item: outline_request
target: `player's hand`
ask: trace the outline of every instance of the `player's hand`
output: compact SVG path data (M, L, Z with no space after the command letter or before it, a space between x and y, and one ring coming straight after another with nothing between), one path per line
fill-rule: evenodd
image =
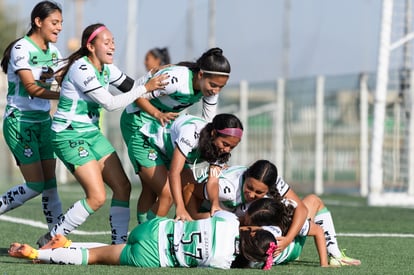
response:
M274 253L273 254L274 257L278 256L289 244L288 240L285 237L281 236L283 237L278 237L276 238L277 242L277 247Z
M159 112L155 114L154 113L154 117L159 121L162 126L164 126L174 120L179 116L179 113L169 112L167 113Z
M215 212L219 211L223 210L222 209L219 205L214 203L214 204L211 205L210 216L212 216L216 213Z
M178 220L185 221L191 221L193 220L190 214L184 209L177 208L176 210L176 214L175 221L180 221Z
M164 89L167 84L168 86L169 82L167 80L169 77L170 76L166 73L154 77L149 80L145 85L147 92L152 91L160 89Z

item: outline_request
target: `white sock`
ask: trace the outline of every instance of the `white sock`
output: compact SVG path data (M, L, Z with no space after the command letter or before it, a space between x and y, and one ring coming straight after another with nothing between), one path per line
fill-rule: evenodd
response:
M37 259L41 261L46 263L57 264L84 265L88 264L89 251L85 248L80 248L70 247L68 248L62 248L38 250L38 255Z
M330 212L326 207L319 211L318 211L315 217L315 223L320 225L323 228L325 236L328 255L331 255L335 257L339 257L342 255L337 242L335 229L332 217Z
M128 207L116 206L111 206L110 211L110 221L112 236L112 244L121 244L126 243L128 234L128 230L130 217L130 208Z
M23 184L21 185L15 186L10 189L3 194L0 198L0 215L5 213L24 204L27 200L29 200L38 195L40 193L36 191L27 186L27 184Z
M57 234L61 234L65 236L67 235L83 223L93 212L93 211L87 204L86 200L84 199L74 203L69 209L66 213L61 219L53 228L50 232L51 236L55 236Z
M60 199L57 190L57 188L49 188L51 189L43 190L42 195L42 202L43 212L45 216L48 225L50 231L56 223L57 224L62 216L62 207Z
M108 246L108 244L101 243L95 242L71 242L70 247L73 248L87 248L87 249L91 248L95 248L104 246Z

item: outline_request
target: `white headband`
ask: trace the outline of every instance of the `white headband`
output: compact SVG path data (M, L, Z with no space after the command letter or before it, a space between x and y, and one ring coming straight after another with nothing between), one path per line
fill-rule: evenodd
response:
M201 72L206 73L217 75L229 76L230 74L225 72L211 71L200 69Z

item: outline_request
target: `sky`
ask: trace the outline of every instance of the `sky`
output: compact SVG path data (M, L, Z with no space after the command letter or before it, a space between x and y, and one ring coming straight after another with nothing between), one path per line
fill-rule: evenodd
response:
M376 71L381 13L381 0L375 0L225 0L216 0L215 33L215 45L223 49L223 53L231 63L232 71L229 83L237 83L242 80L253 82L273 81L284 76L292 78L309 77L321 75L351 74ZM208 12L209 8L209 0L137 0L136 35L133 74L142 75L144 71L143 59L148 49L155 47L168 47L173 63L181 61L193 61L209 48L208 36L209 30ZM68 55L67 42L70 38L80 39L80 35L76 33L76 23L81 21L82 29L88 25L99 22L106 24L113 34L116 42L116 64L127 73L127 60L132 60L127 55L127 40L131 35L132 28L127 23L128 0L83 0L83 17L75 18L75 0L56 0L63 8L64 26L57 45L64 55ZM27 32L30 21L30 12L38 0L2 0L15 8L17 16L21 21L23 30ZM189 3L193 3L194 11L191 21L188 18ZM287 13L286 3L290 3L290 9ZM190 29L187 22L192 22Z

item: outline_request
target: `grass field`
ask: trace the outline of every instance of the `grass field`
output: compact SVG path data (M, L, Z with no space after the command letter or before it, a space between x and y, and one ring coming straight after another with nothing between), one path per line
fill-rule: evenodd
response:
M362 265L357 267L327 268L318 267L318 256L312 239L308 239L299 261L284 265L276 266L269 272L281 274L413 274L414 266L414 209L368 207L364 198L344 196L323 196L324 201L333 214L340 247L347 249L347 255L362 260ZM47 232L40 206L39 196L19 208L0 216L0 275L9 274L124 274L132 273L151 274L232 274L258 274L264 272L260 270L237 269L231 270L199 269L169 268L156 268L150 269L115 266L69 266L34 264L25 260L8 257L7 250L11 242L23 242L34 245L38 237ZM78 232L83 234L70 234L70 240L82 242L101 242L108 243L110 239L108 218L109 198L107 204L78 228ZM73 202L84 196L83 192L77 184L59 186L64 209L68 208ZM130 205L135 206L139 191L139 187L135 184ZM131 210L130 230L135 226L135 211ZM1 194L11 186L0 185ZM22 224L23 220L37 222L32 225Z

